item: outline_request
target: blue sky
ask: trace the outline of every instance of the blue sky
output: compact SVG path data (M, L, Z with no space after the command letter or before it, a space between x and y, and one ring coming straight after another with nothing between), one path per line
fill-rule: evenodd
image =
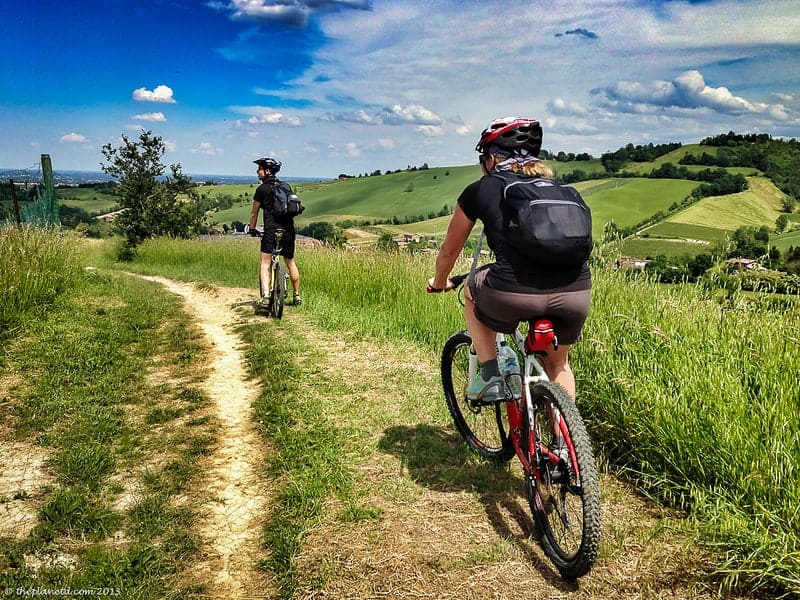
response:
M4 32L0 39L0 167L25 168L39 162L40 153L50 154L55 169L99 170L104 143L119 145L122 133L135 138L143 127L162 137L167 144L166 163L181 163L184 173L249 175L253 159L267 154L282 159L286 176L326 177L402 168L409 165L452 166L476 162L474 146L481 129L496 116L533 116L543 123L545 149L598 155L628 143L698 142L703 137L729 131L800 138L800 6L796 0L557 0L506 0L499 2L452 0L85 0L79 3L46 0L0 1Z

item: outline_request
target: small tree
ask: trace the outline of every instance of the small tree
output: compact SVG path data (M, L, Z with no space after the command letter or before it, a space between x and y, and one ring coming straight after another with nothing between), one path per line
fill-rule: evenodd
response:
M162 138L144 130L137 141L122 135L123 145L115 149L110 143L103 146L102 151L108 163L100 165L103 171L119 180L117 191L122 211L115 221L115 227L125 240L119 256L124 259L131 259L137 246L146 239L158 236L171 236L185 238L196 235L205 217L190 178L182 174L180 165L170 165L170 175L164 176L166 168L162 161L166 148Z
M395 252L399 251L399 246L394 240L391 233L387 232L383 232L379 238L376 243L376 248L380 250L386 251Z

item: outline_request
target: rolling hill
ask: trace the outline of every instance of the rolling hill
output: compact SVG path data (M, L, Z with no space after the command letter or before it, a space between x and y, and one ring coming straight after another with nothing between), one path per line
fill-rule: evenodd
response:
M681 179L653 179L635 176L647 174L667 163L678 164L685 154L717 154L718 147L690 143L648 162L627 162L621 171L622 177L593 179L574 184L592 207L595 233L599 238L607 222L613 221L621 230L637 226L659 214L664 215L661 220L644 227L626 240L623 251L631 255L678 254L699 252L743 226L774 228L785 195L758 169L743 167L727 167L726 171L747 176L749 189L737 194L705 198L679 209L699 182ZM295 186L307 208L296 224L302 227L316 220L345 225L347 238L354 243L369 243L385 232L395 235L411 233L442 237L446 231L450 216L437 216L451 210L464 187L481 175L477 165L426 168L326 182L299 183ZM213 213L210 220L219 224L248 221L254 184L218 185L198 188L198 193L205 196L228 195L236 200L231 208ZM600 158L587 161L547 161L559 177L564 177L578 171L591 175L604 172ZM794 229L800 222L800 215L790 215L789 231L775 237L775 243L781 250L800 243ZM112 196L90 196L88 190L84 196L67 200L72 205L84 203L96 210L102 202L110 203ZM709 168L690 164L687 169L693 172Z

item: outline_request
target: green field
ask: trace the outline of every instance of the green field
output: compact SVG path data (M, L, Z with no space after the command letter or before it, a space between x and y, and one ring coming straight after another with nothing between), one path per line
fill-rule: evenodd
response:
M696 182L682 180L626 178L576 183L574 187L580 191L592 210L594 234L600 235L606 223L613 220L621 228L633 226L660 211L665 211L674 203L681 203L696 186Z
M795 229L795 230L781 234L775 235L770 238L770 245L773 245L778 248L783 253L791 247L795 248L800 247L800 229Z
M73 187L75 188L57 188L56 193L59 203L68 206L76 208L80 208L92 215L97 215L109 212L117 208L118 200L113 194L109 193L106 189L84 188Z
M783 195L764 177L748 177L749 189L740 193L707 198L668 218L666 222L688 224L708 224L713 228L731 232L741 226L750 226L759 227L766 224L771 229L780 213L781 204L779 198Z

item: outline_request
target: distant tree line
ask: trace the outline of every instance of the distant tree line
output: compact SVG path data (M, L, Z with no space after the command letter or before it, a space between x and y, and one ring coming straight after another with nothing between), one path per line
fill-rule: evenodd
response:
M651 143L645 146L640 145L636 146L630 143L625 146L615 151L602 154L600 159L601 163L608 173L616 173L622 169L627 162L650 162L681 147L681 143L673 143L654 145Z
M410 165L405 169L387 170L384 172L379 169L377 169L369 173L365 173L355 176L350 174L342 173L338 174L338 179L347 179L378 176L387 175L394 173L409 172L427 170L431 169L430 168L427 162L418 167ZM449 170L444 174L449 176Z
M594 157L588 153L582 153L576 154L571 152L567 153L560 151L556 153L543 149L542 148L539 157L544 160L553 160L561 162L586 161L593 160Z

